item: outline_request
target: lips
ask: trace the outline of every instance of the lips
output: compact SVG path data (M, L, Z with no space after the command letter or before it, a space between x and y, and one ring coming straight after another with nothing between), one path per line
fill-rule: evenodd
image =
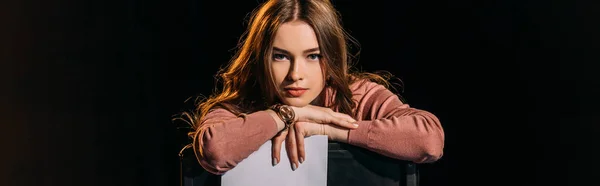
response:
M285 88L285 92L289 95L293 97L299 97L305 93L307 89L305 88Z

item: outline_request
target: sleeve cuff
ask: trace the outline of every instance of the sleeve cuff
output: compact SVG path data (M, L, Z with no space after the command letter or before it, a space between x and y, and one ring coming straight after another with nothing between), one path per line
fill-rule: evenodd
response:
M358 123L359 127L355 129L349 131L348 138L348 142L349 144L365 148L369 146L370 137L369 139L369 132L371 128L371 125L372 121L358 121Z

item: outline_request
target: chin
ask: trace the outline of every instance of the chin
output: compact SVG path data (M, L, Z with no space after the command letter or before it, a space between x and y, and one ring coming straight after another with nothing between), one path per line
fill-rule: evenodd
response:
M311 101L300 98L286 98L283 100L284 104L297 107L302 107L306 106L310 104L310 102Z

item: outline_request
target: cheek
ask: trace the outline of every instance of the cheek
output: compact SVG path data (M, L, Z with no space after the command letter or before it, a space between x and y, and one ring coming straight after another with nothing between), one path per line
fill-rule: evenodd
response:
M311 69L310 73L312 76L313 74L315 78L313 78L314 83L320 84L324 84L324 81L323 70L320 64L316 63L316 65L311 66L310 70Z
M289 68L282 64L272 63L271 67L272 69L272 76L274 80L278 83L284 82L283 81L287 74L287 70L285 70Z

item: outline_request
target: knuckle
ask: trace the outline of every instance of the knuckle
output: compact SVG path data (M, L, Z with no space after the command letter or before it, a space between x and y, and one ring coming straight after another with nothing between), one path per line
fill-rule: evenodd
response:
M332 121L331 117L325 117L323 120L324 123L331 123Z

